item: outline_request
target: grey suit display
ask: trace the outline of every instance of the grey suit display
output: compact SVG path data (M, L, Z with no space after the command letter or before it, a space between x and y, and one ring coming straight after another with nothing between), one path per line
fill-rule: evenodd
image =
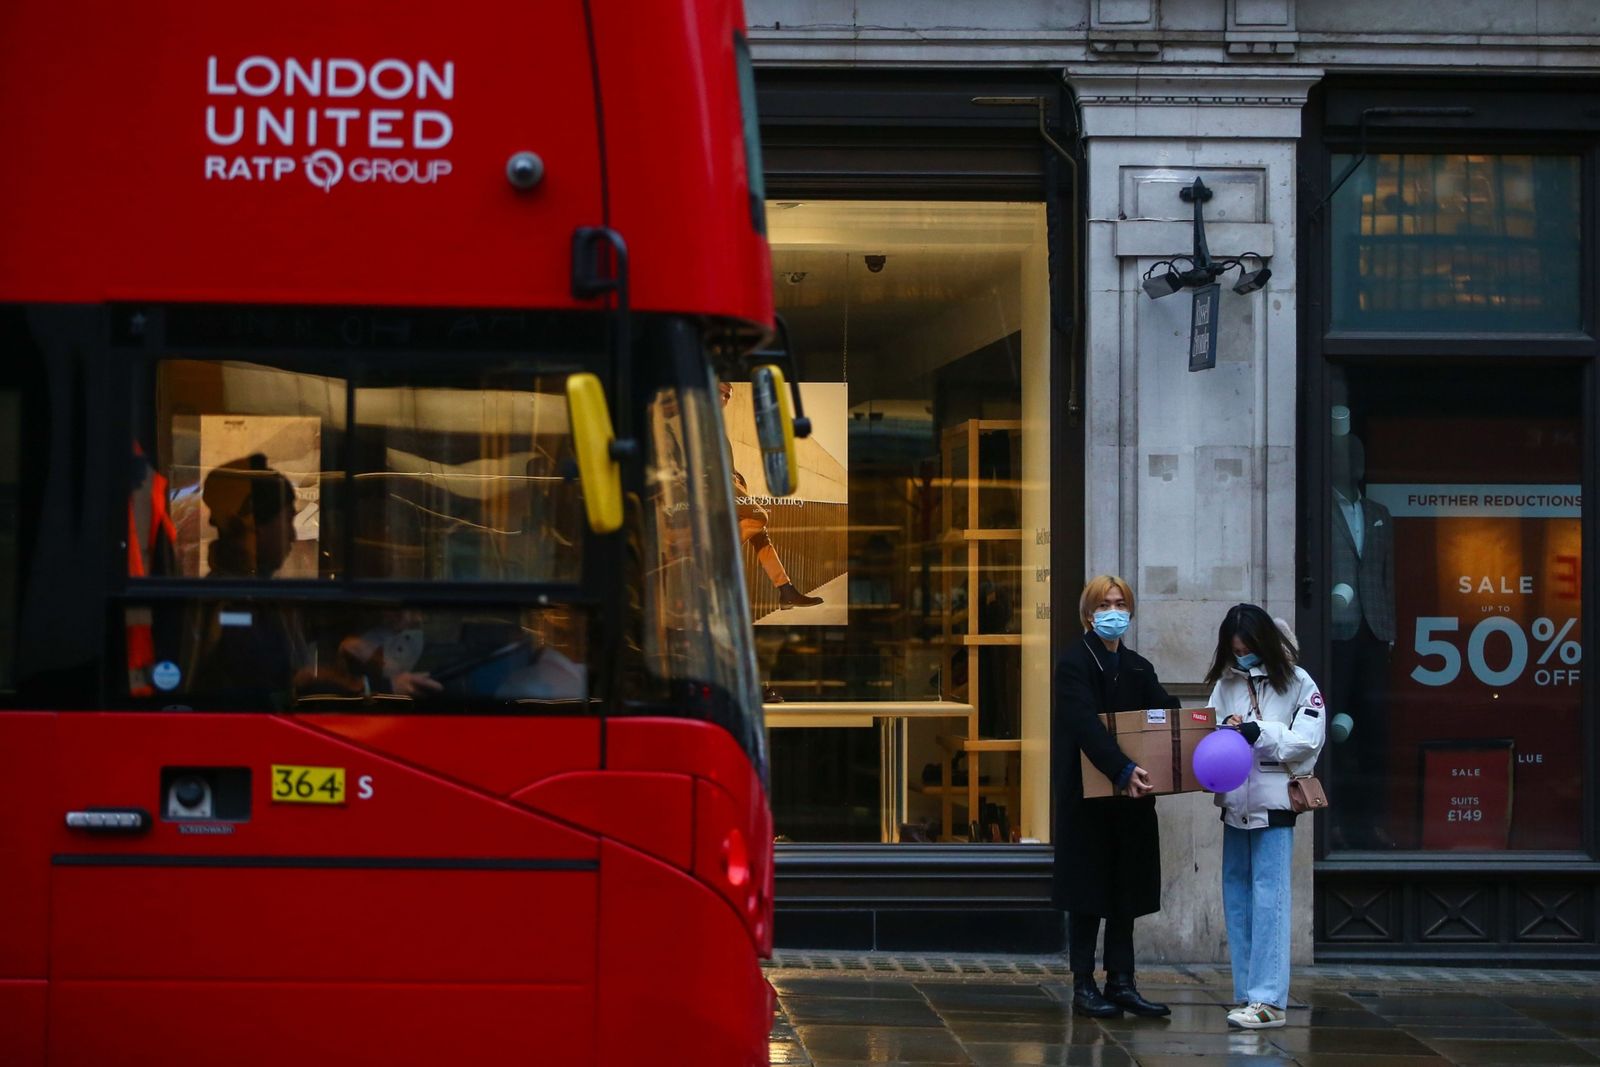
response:
M1375 637L1389 645L1395 641L1394 579L1392 518L1386 507L1362 496L1355 502L1364 517L1362 551L1357 552L1354 538L1342 510L1336 502L1332 522L1332 580L1335 585L1343 583L1355 590L1356 595L1347 605L1341 606L1335 601L1332 613L1332 636L1335 641L1348 640L1356 636L1363 620Z
M1332 581L1354 592L1348 602L1332 597L1332 709L1349 715L1353 724L1348 742L1333 747L1334 785L1338 801L1334 807L1336 840L1351 848L1386 848L1395 844L1386 826L1389 757L1387 699L1390 651L1396 639L1393 520L1385 506L1360 495L1356 489L1365 471L1361 441L1348 436L1342 442L1346 466L1336 465L1335 475L1349 495L1334 494L1331 524ZM1360 518L1359 548L1346 507L1352 503Z

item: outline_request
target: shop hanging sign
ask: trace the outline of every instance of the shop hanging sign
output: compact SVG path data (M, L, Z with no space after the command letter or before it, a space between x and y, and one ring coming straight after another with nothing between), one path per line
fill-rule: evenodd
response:
M1190 372L1213 368L1216 361L1217 323L1220 295L1220 284L1214 283L1196 289L1193 293L1189 358L1189 368Z

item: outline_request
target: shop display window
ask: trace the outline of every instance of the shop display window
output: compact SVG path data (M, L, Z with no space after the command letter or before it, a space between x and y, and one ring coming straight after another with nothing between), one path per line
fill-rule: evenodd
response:
M786 318L803 372L803 401L815 430L801 445L799 492L775 501L735 488L772 754L772 800L780 842L1048 841L1049 604L1049 304L1043 207L1024 203L768 201L777 311ZM736 470L750 470L757 458L739 431L751 421L731 408L748 402L746 389L734 389L728 419Z
M1580 329L1580 162L1577 157L1497 154L1374 154L1365 157L1336 191L1332 203L1332 327L1335 331L1464 333L1481 332L1574 332ZM1345 174L1356 157L1336 154L1331 162L1334 175Z
M1583 845L1584 780L1582 571L1583 463L1582 378L1577 369L1457 368L1447 377L1431 369L1336 368L1328 423L1331 478L1328 541L1331 551L1328 763L1332 769L1329 844L1334 849L1575 851Z

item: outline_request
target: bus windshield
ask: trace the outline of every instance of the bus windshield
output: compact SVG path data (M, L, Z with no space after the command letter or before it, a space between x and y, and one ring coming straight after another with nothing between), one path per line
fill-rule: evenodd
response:
M698 707L697 714L723 723L736 735L764 774L765 737L750 645L749 611L736 539L732 498L732 472L714 384L705 371L681 387L663 386L650 393L646 402L644 442L648 459L637 531L643 629L642 657L653 682L688 680L692 683L673 695L673 702Z

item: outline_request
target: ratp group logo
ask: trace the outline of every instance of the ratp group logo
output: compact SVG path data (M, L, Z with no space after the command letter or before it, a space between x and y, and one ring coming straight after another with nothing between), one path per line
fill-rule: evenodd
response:
M339 155L329 149L321 149L303 158L306 177L310 183L328 193L344 176L344 163Z
M369 64L346 58L247 55L232 63L216 53L205 57L206 100L204 133L210 148L202 160L205 181L282 183L300 167L311 186L329 194L336 185L434 185L453 172L452 161L440 155L454 140L455 61L379 59Z

